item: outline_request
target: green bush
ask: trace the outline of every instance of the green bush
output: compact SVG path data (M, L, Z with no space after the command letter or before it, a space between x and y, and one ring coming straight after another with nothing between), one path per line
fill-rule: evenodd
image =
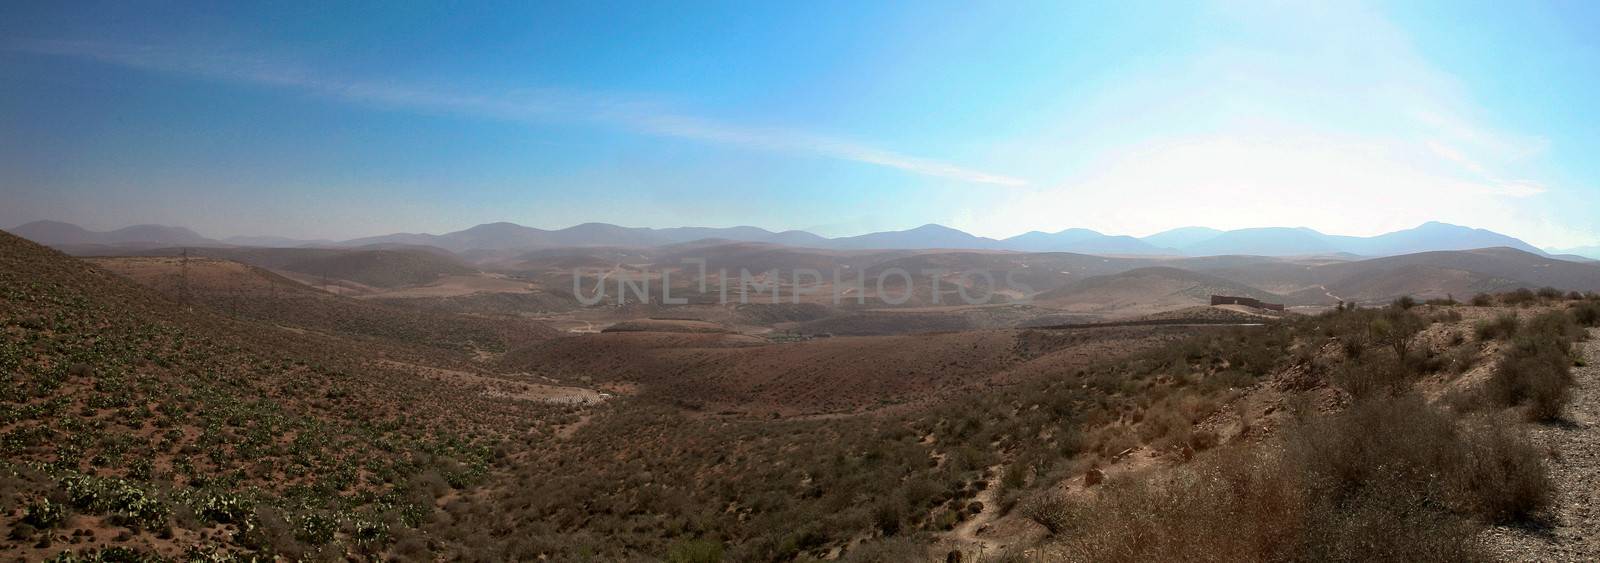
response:
M66 507L52 502L47 498L42 498L29 504L25 509L22 521L38 529L49 529L54 528L64 523L68 515Z
M668 563L720 563L724 557L724 549L722 543L714 540L706 539L681 540L670 548L665 558Z

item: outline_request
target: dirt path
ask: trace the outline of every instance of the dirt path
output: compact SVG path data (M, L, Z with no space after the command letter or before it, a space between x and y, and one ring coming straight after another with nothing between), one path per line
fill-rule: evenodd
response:
M1580 343L1587 365L1573 370L1576 381L1573 398L1561 423L1535 426L1531 437L1537 445L1554 453L1548 467L1558 489L1552 520L1545 526L1531 529L1500 527L1492 528L1484 539L1491 553L1509 561L1600 561L1600 329L1591 329L1589 342Z
M976 549L978 554L995 551L999 544L987 538L979 538L979 531L996 519L998 508L996 493L999 484L998 477L988 482L988 486L976 494L974 500L983 504L984 510L971 519L967 520L956 526L951 535L959 544L967 549ZM997 476L1003 473L1003 466L996 465L990 468L992 473Z
M486 376L463 371L445 369L389 360L378 360L378 364L385 367L399 369L433 379L461 385L476 390L481 396L557 404L578 405L598 404L608 399L611 395L592 389L570 386L550 385Z

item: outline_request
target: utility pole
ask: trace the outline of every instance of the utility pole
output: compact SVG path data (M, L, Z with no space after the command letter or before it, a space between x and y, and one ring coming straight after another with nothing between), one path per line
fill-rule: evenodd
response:
M188 271L189 253L188 248L182 248L180 266L180 277L179 298L181 302L187 305L189 301L188 296L189 291L188 276Z

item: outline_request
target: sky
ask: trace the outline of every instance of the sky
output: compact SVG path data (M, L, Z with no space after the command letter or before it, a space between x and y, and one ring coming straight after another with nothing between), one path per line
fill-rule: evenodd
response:
M0 8L0 228L50 218L101 230L146 223L189 226L208 236L263 235L341 239L397 232L448 232L496 220L552 229L593 221L645 227L750 225L838 236L940 223L992 238L1077 227L1139 237L1175 227L1305 226L1336 235L1372 235L1439 221L1495 230L1548 248L1600 245L1600 11L1594 2L904 2L243 3L181 2L32 3Z

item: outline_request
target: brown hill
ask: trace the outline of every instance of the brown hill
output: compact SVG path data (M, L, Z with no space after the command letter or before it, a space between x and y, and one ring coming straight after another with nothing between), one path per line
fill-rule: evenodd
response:
M488 393L497 380L459 371L423 372L380 357L428 359L378 341L290 330L247 319L231 319L202 306L187 307L117 275L5 233L0 233L0 431L4 437L1 465L9 554L32 561L59 555L71 530L90 530L74 547L131 547L176 559L195 545L223 554L247 551L295 559L335 557L380 529L385 543L416 541L416 527L433 516L438 497L453 488L471 489L496 462L490 446L506 436L528 437L550 432L549 422L569 419L572 407L540 405ZM231 265L216 273L221 277L240 275ZM64 526L42 533L37 526Z
M1445 293L1454 293L1459 297L1482 291L1499 291L1520 287L1553 287L1564 290L1600 291L1600 265L1572 262L1540 256L1511 248L1491 248L1466 251L1429 252L1315 267L1318 274L1329 280L1326 285L1334 293L1348 299L1385 300L1407 295L1422 297L1443 297Z
M279 326L330 334L376 338L403 347L419 345L463 352L497 352L556 334L554 330L538 323L504 315L460 315L348 298L320 291L261 268L222 259L192 258L185 263L180 257L105 257L85 260L163 293L175 301L208 307L223 314L267 322Z
M1152 267L1132 270L1112 275L1094 277L1039 294L1035 299L1040 305L1057 308L1069 312L1128 315L1145 314L1168 310L1207 305L1211 295L1225 295L1255 298L1265 302L1284 303L1285 297L1214 276L1171 267Z
M384 247L349 249L309 248L179 248L175 247L130 251L112 248L94 252L79 252L80 256L128 255L135 256L178 256L186 252L191 257L219 258L279 271L298 273L311 278L352 281L365 286L384 288L430 283L445 275L470 274L476 271L448 252L437 248L389 246Z

